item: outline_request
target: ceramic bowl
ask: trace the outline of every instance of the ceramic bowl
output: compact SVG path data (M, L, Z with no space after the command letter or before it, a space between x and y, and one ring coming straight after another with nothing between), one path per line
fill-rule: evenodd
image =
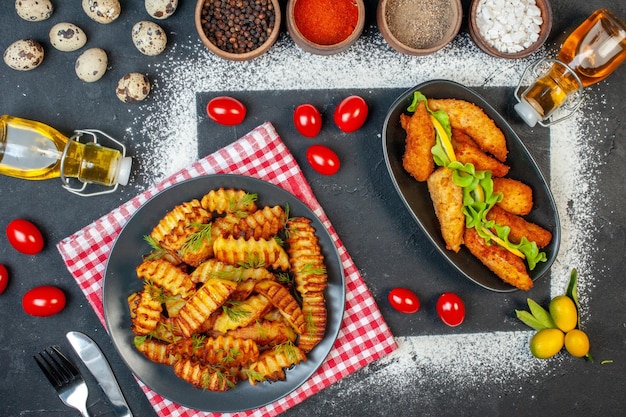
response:
M210 35L206 31L206 29L203 24L202 12L204 4L207 0L198 0L195 11L195 26L201 41L209 50L218 56L225 59L235 61L246 61L257 57L268 51L276 41L280 32L281 22L281 10L279 0L271 0L275 15L275 19L273 29L271 33L265 42L255 49L249 52L237 53L228 52L221 49L209 39Z
M528 47L519 52L509 53L501 51L492 45L481 35L477 21L477 10L481 0L473 0L470 7L468 22L468 27L470 35L475 44L484 52L493 56L502 58L513 59L523 58L528 56L535 52L544 45L550 33L552 27L553 15L549 0L536 0L536 5L540 10L543 22L540 27L540 31L538 39Z
M411 34L406 31L410 24L402 24L395 26L391 20L394 12L402 16L416 16L416 23L424 13L424 7L419 0L413 0L406 3L407 10L397 10L399 0L379 0L376 16L378 27L385 41L393 48L402 53L410 55L427 55L435 52L442 48L452 41L460 30L463 14L461 0L450 0L450 9L434 11L437 15L425 19L424 24L419 24L420 31Z
M365 22L365 6L363 0L355 0L357 8L357 22L351 34L346 38L340 42L333 44L324 44L316 43L306 38L302 32L303 28L298 28L295 21L294 12L296 4L299 0L289 0L286 7L286 24L288 32L295 44L305 51L313 54L322 55L330 55L339 53L345 51L357 41L363 30Z

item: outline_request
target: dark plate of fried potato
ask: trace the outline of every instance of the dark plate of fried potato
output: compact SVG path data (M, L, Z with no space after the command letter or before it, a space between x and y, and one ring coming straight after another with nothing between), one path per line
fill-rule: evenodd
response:
M433 80L421 84L404 92L391 106L383 126L382 137L383 150L386 164L393 183L404 204L428 238L448 262L463 275L480 286L496 292L510 292L518 289L501 279L478 259L463 244L458 252L447 249L442 233L442 227L436 215L426 181L418 181L404 168L403 159L407 145L406 116L412 114L406 110L411 103L415 92L419 91L429 99L456 99L476 105L491 119L504 135L508 152L492 159L499 168L502 160L507 167L506 176L524 183L531 188L533 201L532 210L523 217L529 221L538 225L551 233L552 238L548 244L541 249L546 255L546 261L538 263L528 274L533 281L545 275L549 270L557 255L560 242L560 224L557 209L548 184L541 171L528 150L511 127L489 103L471 89L457 83L445 80Z
M321 222L307 206L290 193L272 184L249 177L234 175L209 175L184 181L166 189L149 200L132 216L119 235L113 247L105 270L103 296L105 319L115 347L131 370L141 381L160 395L174 402L193 409L214 412L233 412L254 409L273 402L292 392L307 380L325 360L335 341L341 325L345 304L345 280L340 258L331 236ZM176 375L172 366L156 363L146 357L134 345L137 339L135 325L129 306L131 295L140 292L144 287L144 280L138 278L136 270L139 264L146 264L145 257L153 250L145 239L174 207L195 199L200 199L210 191L224 188L241 190L258 195L256 202L259 207L268 206L288 207L289 219L308 219L318 240L327 278L324 294L326 309L325 333L306 355L306 360L282 370L286 378L274 382L264 381L253 384L244 379L223 392L215 392L205 387L197 387ZM269 286L273 282L263 281ZM194 344L197 338L189 341Z

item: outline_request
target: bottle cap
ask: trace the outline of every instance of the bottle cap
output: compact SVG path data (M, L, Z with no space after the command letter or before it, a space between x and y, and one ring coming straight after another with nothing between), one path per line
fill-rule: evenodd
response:
M124 186L128 184L129 179L131 171L132 163L132 157L122 157L119 163L119 168L117 180L117 183Z
M541 119L539 115L530 104L525 101L521 101L514 106L515 110L518 114L526 123L529 127L534 127L537 123Z

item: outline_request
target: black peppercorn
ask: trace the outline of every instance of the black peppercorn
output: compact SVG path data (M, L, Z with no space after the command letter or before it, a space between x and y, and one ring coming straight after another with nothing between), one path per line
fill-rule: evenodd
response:
M202 21L202 27L209 41L225 52L237 54L250 52L261 46L269 37L275 25L275 15L272 4L267 0L230 0L226 1L212 0L205 0L201 11Z

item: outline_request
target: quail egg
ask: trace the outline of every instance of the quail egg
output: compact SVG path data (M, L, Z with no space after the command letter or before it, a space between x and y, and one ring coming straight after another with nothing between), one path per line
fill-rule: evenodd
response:
M21 71L29 71L39 66L44 58L44 49L37 41L30 39L21 39L8 46L4 53L3 57L5 62L10 68Z
M150 93L151 85L148 77L143 74L135 72L127 74L118 81L116 92L117 97L123 102L128 103L132 103L144 100L148 95Z
M100 48L90 48L83 52L77 59L75 65L75 70L78 77L85 82L94 82L99 80L103 76L107 69L108 59L106 52Z
M106 24L110 23L117 19L121 12L121 6L119 0L82 0L82 7L86 14L93 20L99 23Z
M15 0L15 8L18 15L23 19L29 21L42 21L50 18L53 12L53 5L50 0Z
M150 16L156 19L165 19L171 16L176 10L178 6L178 0L145 0L145 8Z
M164 30L156 23L148 21L139 21L133 27L131 33L133 42L138 50L145 55L155 56L160 54L165 49L167 42L167 36Z
M78 50L86 44L87 38L83 30L74 24L66 22L55 24L50 30L49 37L52 46L58 50L68 52Z

